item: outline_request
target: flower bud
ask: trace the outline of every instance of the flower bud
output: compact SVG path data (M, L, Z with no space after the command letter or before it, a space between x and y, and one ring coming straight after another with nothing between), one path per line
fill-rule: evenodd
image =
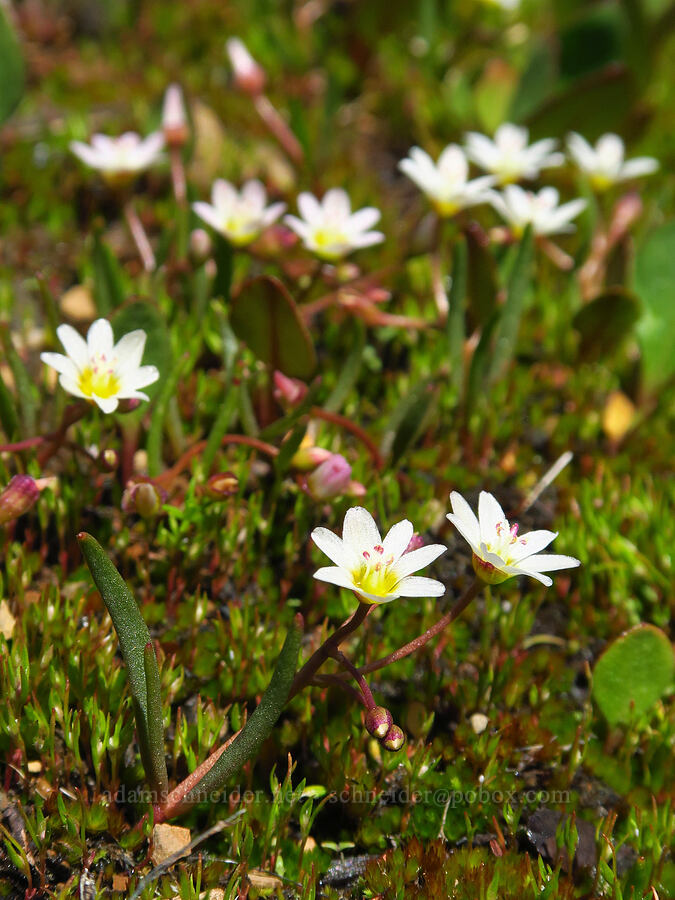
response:
M212 251L212 241L210 236L206 230L201 228L197 228L190 233L189 242L189 252L194 263L200 265L204 263L209 257Z
M320 501L334 498L345 493L351 484L351 466L341 454L333 454L321 464L307 477L307 488L313 499Z
M288 377L276 369L273 374L274 386L274 396L281 403L285 402L292 406L298 405L306 396L308 389L306 384L298 379Z
M368 732L373 736L381 740L387 736L393 724L392 714L385 707L377 706L368 710L365 720L365 726Z
M158 514L166 498L166 492L149 481L142 480L128 482L122 498L121 506L124 512L137 514L144 518L151 518Z
M291 466L300 471L308 471L316 467L325 461L330 459L333 455L329 450L323 448L311 446L301 446L291 459Z
M254 96L260 95L264 88L266 78L264 70L253 58L244 44L239 38L234 37L227 40L226 48L233 69L236 86L244 92Z
M411 552L422 547L425 543L423 538L416 531L411 538L409 543L403 554Z
M167 147L183 148L189 136L186 111L181 87L174 83L169 85L164 96L162 115L162 130Z
M403 731L398 725L392 725L384 738L380 742L385 749L395 752L399 750L404 744L406 739Z
M227 471L222 473L218 473L210 477L202 490L203 494L215 500L221 500L236 494L239 488L238 479L232 472Z
M107 471L114 471L119 466L119 454L114 448L107 448L98 454L98 460L101 467Z
M38 498L40 491L36 482L30 475L15 475L0 495L0 524L4 524L17 518L30 509Z

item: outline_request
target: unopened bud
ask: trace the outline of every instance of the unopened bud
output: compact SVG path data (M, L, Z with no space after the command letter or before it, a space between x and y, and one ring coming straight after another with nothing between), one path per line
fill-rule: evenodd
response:
M393 724L392 714L385 707L377 706L368 710L365 720L365 726L368 732L373 736L381 740L387 736Z
M404 744L406 739L403 731L398 725L392 725L384 738L380 742L385 749L392 751L398 751Z
M264 88L266 78L264 70L253 58L244 44L239 38L234 37L227 40L226 49L233 69L236 86L241 90L254 96L261 94Z
M144 518L151 518L159 513L166 498L166 492L159 488L150 481L141 480L129 482L123 494L121 506L124 512L137 514Z
M292 467L302 472L312 470L325 461L331 458L333 454L328 450L323 448L311 446L301 446L292 458L291 463Z
M351 466L341 454L333 454L321 464L307 477L307 487L312 498L319 501L334 498L343 494L347 491L351 482Z
M213 499L218 500L226 498L236 494L239 488L238 478L232 472L228 472L218 473L210 477L203 489L203 493Z
M130 398L126 399L122 399L119 404L118 408L118 412L122 413L126 413L131 412L137 409L140 405L141 401L137 398Z
M212 241L210 236L205 229L197 228L190 233L189 242L189 252L194 263L201 265L208 259L212 251Z
M283 403L284 401L292 406L299 404L303 400L307 393L308 389L306 384L300 380L295 378L291 378L276 369L273 374L274 386L274 395L277 400Z
M411 538L404 552L404 553L409 553L424 546L424 539L416 531Z
M27 511L35 504L40 492L36 482L30 475L15 475L0 495L0 524L4 524L17 518Z
M107 471L113 471L119 466L119 454L112 448L107 448L100 453L98 459L101 466L103 468Z
M167 88L164 97L162 115L162 129L165 141L168 147L182 148L188 140L189 134L186 113L181 86L174 83Z

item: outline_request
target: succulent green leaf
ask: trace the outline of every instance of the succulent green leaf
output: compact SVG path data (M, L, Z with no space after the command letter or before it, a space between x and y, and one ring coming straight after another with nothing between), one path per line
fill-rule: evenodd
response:
M610 724L628 723L648 712L672 685L675 671L675 658L672 645L664 632L652 625L641 624L629 630L612 643L597 662L593 675L593 696L601 711Z
M675 221L670 221L651 232L637 250L635 261L634 289L643 305L643 314L636 328L642 353L642 368L645 387L652 391L675 375L675 355L672 336L675 332Z
M160 676L156 656L152 642L148 642L144 649L144 668L147 690L147 734L148 762L151 770L146 772L149 781L158 795L157 802L163 802L168 794L168 779L164 748L164 734Z
M313 344L308 330L293 299L279 280L268 276L261 276L245 283L231 302L230 324L237 337L245 343L257 357L273 369L277 369L288 376L308 380L316 368L316 358Z

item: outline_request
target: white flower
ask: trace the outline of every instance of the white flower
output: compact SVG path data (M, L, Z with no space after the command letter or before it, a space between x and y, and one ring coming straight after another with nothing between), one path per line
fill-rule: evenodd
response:
M93 134L90 145L76 140L70 143L70 149L80 160L90 167L110 176L129 174L145 170L162 159L161 151L164 144L164 135L160 132L155 132L143 139L135 132L127 132L118 137L111 137L101 134Z
M439 214L444 217L450 217L463 209L486 201L486 190L494 185L496 179L492 176L484 176L468 181L469 167L465 153L458 145L450 144L441 153L437 163L422 149L413 146L408 157L399 162L399 169L407 175L429 198Z
M243 42L237 36L227 40L226 47L237 85L243 90L255 95L261 92L265 83L265 72L252 56Z
M649 157L640 157L626 161L624 144L621 138L615 134L609 133L600 137L594 147L580 134L572 132L568 135L567 142L568 151L576 164L588 176L594 188L604 190L617 183L652 173L658 169L659 164L656 159Z
M478 519L464 498L457 492L451 492L450 497L453 512L446 516L472 547L473 555L473 566L476 573L481 579L491 584L498 584L513 576L522 574L529 575L547 586L552 585L552 579L541 573L580 566L580 561L570 556L538 553L550 544L557 534L546 530L537 530L518 536L518 524L510 525L499 503L492 494L482 491L479 496Z
M165 140L169 146L182 146L188 139L188 126L187 115L182 90L179 84L173 83L168 86L164 96L162 110L162 129Z
M564 161L564 155L553 151L558 143L553 139L542 139L528 147L529 134L528 129L504 122L497 130L493 140L482 134L474 132L466 134L466 153L471 160L486 171L496 176L500 183L505 184L523 179L536 179L541 169L561 165Z
M384 603L400 597L439 597L445 593L444 585L433 579L411 575L421 568L426 567L447 549L442 545L431 545L405 552L413 535L413 526L410 521L404 520L394 525L383 540L370 513L362 507L353 507L347 511L344 521L342 539L328 529L321 527L316 528L311 532L312 541L337 565L318 569L314 578L352 590L367 603Z
M298 206L302 219L288 214L283 221L302 238L305 247L323 260L336 261L342 258L353 250L378 244L384 240L384 236L381 232L368 230L380 220L380 212L376 208L366 207L352 214L350 199L346 192L338 187L327 191L321 202L309 192L302 192L298 198Z
M284 212L286 205L281 202L266 207L267 197L264 185L258 180L248 180L239 193L231 183L223 179L219 179L214 182L212 189L212 203L197 202L192 205L196 214L236 246L245 246L257 238L263 230L274 222Z
M488 191L488 199L494 208L510 226L512 231L518 235L522 234L528 224L532 225L534 234L542 236L570 232L575 229L571 222L587 205L586 199L576 199L559 206L559 193L555 188L546 187L537 192L528 191L517 185L508 184L502 192Z
M97 319L89 328L86 341L71 325L63 324L56 330L67 355L49 352L41 353L41 360L60 373L60 384L69 393L95 402L104 413L114 412L120 399L149 399L147 395L138 390L155 382L160 377L155 365L141 365L147 334L141 329L125 334L115 345L111 324L105 319Z

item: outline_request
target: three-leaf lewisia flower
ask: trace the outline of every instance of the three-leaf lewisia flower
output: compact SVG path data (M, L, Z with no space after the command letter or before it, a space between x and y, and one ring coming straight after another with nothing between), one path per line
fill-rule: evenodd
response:
M512 232L517 236L522 235L528 224L532 225L533 233L538 236L545 236L566 233L574 231L572 220L584 210L587 204L585 199L577 199L561 204L558 190L552 187L544 187L538 192L528 191L515 184L508 184L502 192L488 191L488 201L509 225Z
M309 192L303 192L298 197L298 208L302 218L291 215L285 216L284 221L302 240L305 247L322 260L336 262L344 257L353 250L378 244L384 240L384 233L369 230L380 220L380 211L373 207L366 207L352 213L350 199L347 193L338 187L328 190L321 201Z
M625 160L625 147L621 138L616 134L608 133L600 137L594 146L578 133L571 132L567 139L568 152L580 169L588 176L593 187L597 190L605 190L618 183L655 172L659 166L658 160L650 157L638 157L631 160Z
M406 552L413 535L413 524L406 519L394 525L383 539L370 513L362 507L353 507L347 511L343 525L342 539L328 529L321 527L315 528L311 534L312 540L336 565L320 568L313 574L316 579L352 590L365 602L371 604L385 603L400 597L441 597L445 592L445 586L437 580L412 574L430 564L447 549L442 545L430 545Z
M452 511L447 517L472 547L473 555L473 566L476 573L482 580L490 584L498 584L516 575L529 575L548 587L552 584L551 578L541 573L580 566L580 560L569 556L553 554L543 554L539 552L548 546L558 533L540 529L519 536L517 524L510 525L499 503L492 494L482 491L479 497L478 518L464 498L457 492L452 492L450 496Z
M57 334L67 354L47 352L41 354L41 360L59 373L61 385L68 393L95 402L104 413L115 412L120 399L150 399L140 389L153 383L160 377L155 365L141 365L147 334L141 329L127 333L115 345L111 324L105 319L97 319L89 328L86 340L70 325L64 324L57 329Z
M496 179L489 175L469 180L469 166L465 153L458 145L450 144L441 153L436 164L425 151L418 147L412 147L408 157L399 162L399 169L411 179L427 196L441 217L450 217L464 209L486 201L486 190L495 184Z
M242 247L253 241L285 211L286 205L282 202L274 203L267 207L267 195L264 185L257 179L247 181L239 192L232 184L222 178L213 183L211 204L200 202L193 203L193 209L196 214L235 246Z
M528 146L529 134L528 129L505 122L497 130L493 139L474 131L466 135L466 152L469 159L486 171L495 176L502 185L523 179L533 179L538 177L541 169L563 165L564 157L560 152L554 152L557 142L553 139L542 139Z
M162 150L164 146L164 135L160 132L154 132L143 139L136 132L128 132L116 137L111 137L101 134L93 134L90 145L80 141L72 141L69 148L86 165L101 172L106 177L113 178L132 175L142 171L162 160Z

